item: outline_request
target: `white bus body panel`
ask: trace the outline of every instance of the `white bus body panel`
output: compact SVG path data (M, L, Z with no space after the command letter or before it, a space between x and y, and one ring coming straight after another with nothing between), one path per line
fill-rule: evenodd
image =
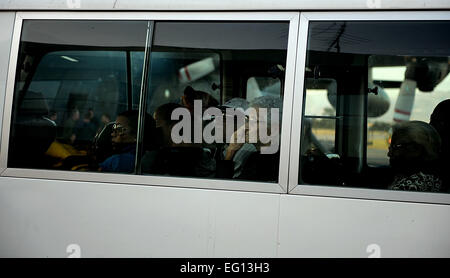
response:
M211 11L221 11L232 10L236 11L249 10L253 11L258 10L342 10L391 9L418 9L422 10L427 9L443 9L450 8L450 3L446 0L370 0L348 0L344 1L322 0L311 1L309 0L281 0L277 1L269 0L253 0L245 1L237 0L217 1L205 0L188 1L178 0L167 0L163 1L153 0L62 0L54 1L56 0L2 0L0 3L0 9L21 10L130 10L145 10L152 11L164 10L169 11L173 10L184 11L204 10Z
M10 257L67 257L66 247L71 244L78 244L81 248L81 257L275 257L277 250L277 231L279 204L279 194L258 194L242 192L191 189L78 182L68 182L11 178L1 178L0 183L0 255Z
M381 257L450 257L450 225L448 221L450 206L410 203L258 193L127 185L11 178L0 178L0 257L67 257L66 247L72 244L80 245L82 257L368 257L367 247L373 244L379 245Z

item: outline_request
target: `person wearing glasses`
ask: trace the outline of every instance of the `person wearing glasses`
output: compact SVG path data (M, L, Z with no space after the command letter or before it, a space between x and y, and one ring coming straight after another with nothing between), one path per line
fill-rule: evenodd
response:
M129 110L118 115L112 129L111 140L113 146L114 154L99 164L100 171L109 172L132 173L134 170L136 154L137 131L139 114L137 110Z
M442 181L438 175L436 168L441 147L441 140L439 135L435 129L430 125L421 121L411 121L397 124L394 126L388 153L390 164L394 172L394 179L392 183L388 188L394 190L422 191L433 192L439 192L442 185Z

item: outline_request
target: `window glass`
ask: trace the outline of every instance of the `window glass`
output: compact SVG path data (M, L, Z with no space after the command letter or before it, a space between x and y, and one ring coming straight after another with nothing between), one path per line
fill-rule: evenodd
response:
M11 125L8 167L81 171L89 171L251 180L277 183L278 178L281 117L289 24L285 22L178 22L35 20L24 20L20 45ZM146 46L147 35L151 38Z
M333 185L398 190L437 192L449 192L448 160L450 139L448 131L450 126L450 77L449 72L450 40L445 34L450 31L450 22L440 21L395 21L374 22L352 21L328 22L310 22L309 28L305 82L304 106L299 181L306 184Z
M121 172L132 172L134 168L134 159L130 155L128 159L132 167L125 167L110 159L119 153L119 145L113 146L111 139L111 128L118 115L128 110L137 109L139 102L140 80L142 79L143 55L147 30L147 21L82 21L24 20L21 38L14 98L9 150L8 167L90 171L106 171L114 167Z
M158 138L154 143L149 139L144 139L141 167L142 174L237 179L270 182L278 181L280 120L281 120L282 87L286 62L288 23L268 22L156 22L150 62L146 123L155 121L157 136L148 136L149 132L144 133L145 138ZM252 131L261 132L262 136L250 140L248 134ZM235 133L241 135L235 143L230 143L230 138ZM258 113L258 117L250 112L249 107ZM264 114L263 107L270 112Z

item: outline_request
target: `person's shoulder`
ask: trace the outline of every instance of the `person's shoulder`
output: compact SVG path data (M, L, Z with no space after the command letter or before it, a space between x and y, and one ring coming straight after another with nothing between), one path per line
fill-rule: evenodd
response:
M102 170L103 171L112 171L113 169L112 165L115 159L114 156L116 155L114 155L107 158L102 162L99 165L99 166Z
M397 175L394 180L389 189L396 190L419 191L423 191L436 192L440 191L442 184L442 180L436 175L420 171L408 176Z

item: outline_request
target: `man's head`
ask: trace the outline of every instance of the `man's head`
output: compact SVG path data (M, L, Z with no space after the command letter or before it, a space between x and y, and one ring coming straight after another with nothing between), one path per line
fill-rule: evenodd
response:
M155 111L153 115L154 120L155 119L157 128L164 127L171 127L179 121L173 120L171 120L171 116L173 111L178 108L182 108L183 106L179 104L175 103L167 103L158 107Z
M137 137L137 133L139 113L135 110L130 110L122 113L117 116L115 123L113 126L112 135L111 133L112 139L113 144L125 144L136 143Z
M208 93L201 91L196 90L190 86L189 86L185 88L184 93L182 97L182 102L183 106L187 107L191 112L194 110L194 101L197 100L201 100L202 102L202 110L204 110L210 107L215 107L219 104L217 100Z
M163 142L161 143L164 145L170 145L172 141L171 137L171 133L172 127L179 121L170 119L173 111L179 108L183 108L183 106L179 104L173 103L167 103L158 107L154 112L153 117L156 123L156 126L160 131L163 138L161 138Z

